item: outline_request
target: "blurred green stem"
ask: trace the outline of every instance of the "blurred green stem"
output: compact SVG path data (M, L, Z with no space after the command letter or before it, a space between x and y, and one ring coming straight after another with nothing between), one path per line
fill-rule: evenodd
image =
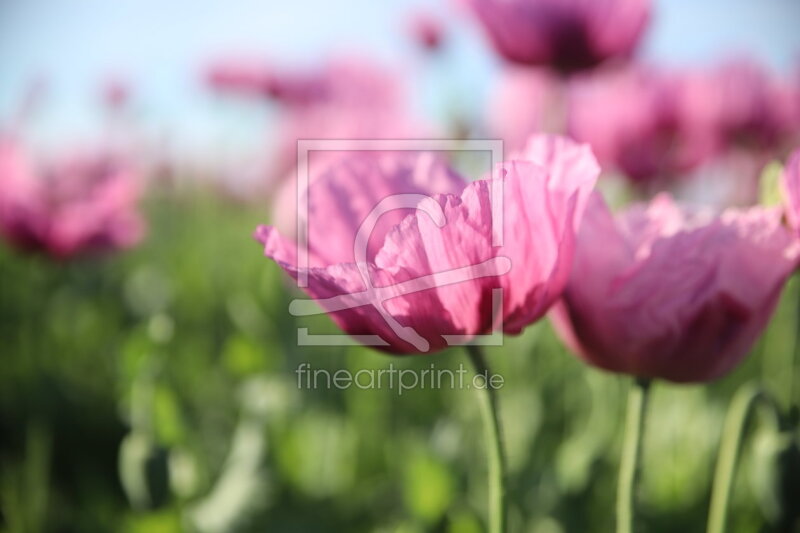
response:
M718 457L714 479L707 529L707 533L725 533L729 502L736 471L737 461L741 448L745 430L754 409L759 403L767 407L773 416L776 428L780 428L782 423L780 408L774 398L766 392L751 384L747 384L738 390L731 403L724 425L721 445Z
M505 533L506 496L505 481L506 476L505 469L504 446L498 410L497 394L489 381L492 376L482 350L477 346L469 345L467 351L477 374L483 375L485 382L485 386L478 390L481 412L484 428L488 461L489 507L489 533Z
M800 353L800 274L795 274L795 310L795 336L793 349L791 354L789 374L788 401L795 409L800 408L800 387L797 387L796 381L798 372L800 372L798 365L800 358L797 353Z
M617 533L630 533L634 532L635 512L635 492L639 469L646 413L650 384L650 379L638 378L631 385L628 396L625 432L619 475L617 491Z

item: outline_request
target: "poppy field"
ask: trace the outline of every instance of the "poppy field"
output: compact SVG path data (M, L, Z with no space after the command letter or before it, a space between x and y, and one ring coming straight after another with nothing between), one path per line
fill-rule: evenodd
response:
M88 136L56 128L60 78L9 64L6 71L26 79L0 91L0 532L350 532L543 533L800 532L800 169L800 63L779 64L786 54L777 29L775 53L728 49L713 60L693 64L665 61L652 51L669 7L651 0L454 0L431 6L361 8L385 13L405 53L395 62L367 49L318 50L301 60L282 59L276 50L208 50L179 76L206 102L202 112L231 122L198 148L192 121L180 127L148 101L148 81L118 70L93 84ZM490 65L483 95L453 86L474 58ZM0 12L22 28L48 9L8 4ZM777 0L759 8L780 19L800 15L796 8ZM351 34L353 49L375 36ZM251 16L280 17L273 7ZM158 68L175 70L166 53Z

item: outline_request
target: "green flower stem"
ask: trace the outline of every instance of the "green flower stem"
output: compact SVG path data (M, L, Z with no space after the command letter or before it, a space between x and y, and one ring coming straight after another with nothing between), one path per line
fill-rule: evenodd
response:
M788 396L789 404L795 409L800 408L800 387L798 387L796 382L800 371L799 365L800 361L800 274L795 274L795 295L796 299L795 314L795 335L794 344L790 360Z
M650 384L650 380L639 378L631 385L628 397L625 432L619 475L617 491L617 504L616 508L617 516L617 533L630 533L634 532L635 514L635 491L639 470L646 413Z
M768 408L773 417L776 428L781 428L781 412L779 406L772 396L755 386L748 384L738 390L731 403L724 425L721 445L718 457L714 479L707 529L707 533L725 533L729 503L739 455L747 424L756 406L761 404Z
M505 485L506 473L503 438L498 409L497 393L487 380L486 386L478 390L481 413L483 420L488 462L489 506L489 533L504 533L506 529L506 489ZM467 349L468 354L475 369L476 374L481 374L488 380L491 376L482 350L477 346L469 345Z

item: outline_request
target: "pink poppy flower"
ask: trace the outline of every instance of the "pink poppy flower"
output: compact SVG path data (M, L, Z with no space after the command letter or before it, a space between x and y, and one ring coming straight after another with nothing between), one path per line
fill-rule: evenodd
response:
M772 149L780 147L793 133L797 133L796 114L799 103L797 90L787 81L777 79L755 62L741 60L723 64L714 74L718 97L719 127L724 138L728 143L759 149Z
M635 182L666 181L689 172L708 160L718 151L719 141L715 103L717 95L711 79L698 73L684 72L662 72L640 67L582 77L574 80L570 87L568 119L568 133L576 139L591 144L602 164L618 169Z
M571 278L551 317L562 338L582 359L603 369L643 377L664 379L676 382L702 382L721 377L743 359L768 322L786 280L797 266L798 243L782 225L780 210L756 207L745 210L726 210L720 215L681 208L664 193L645 205L635 205L614 218L599 195L592 196L579 233Z
M627 58L632 54L647 24L650 14L650 0L461 0L478 18L497 52L511 62L533 65L548 65L560 71L571 71L593 67L611 58Z
M144 223L136 208L139 192L135 172L127 162L118 157L103 154L75 155L39 171L33 168L20 147L11 141L0 141L0 232L12 244L23 249L45 252L59 258L71 257L85 252L104 251L129 247L137 243L143 235Z
M800 235L800 148L789 157L781 177L780 184L782 190L785 207L785 211L789 224L796 234Z
M590 149L559 137L535 137L518 159L499 165L491 178L469 183L424 153L410 164L389 153L369 157L361 153L332 166L309 187L307 267L300 264L304 253L273 227L260 226L254 235L269 256L294 278L308 280L304 290L349 334L378 336L383 344L379 348L392 353L418 353L440 350L447 346L446 334L468 339L492 332L500 319L505 333L516 333L542 316L558 297L568 278L575 232L599 169ZM503 200L502 226L495 223L499 198ZM501 292L502 307L493 310L496 293ZM294 310L307 309L301 301ZM383 211L392 217L383 222Z

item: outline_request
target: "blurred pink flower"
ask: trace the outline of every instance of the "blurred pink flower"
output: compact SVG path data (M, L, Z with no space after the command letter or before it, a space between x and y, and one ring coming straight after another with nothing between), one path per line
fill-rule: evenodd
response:
M316 67L282 66L266 61L240 58L229 58L213 62L206 73L206 84L217 92L270 100L291 110L325 104L371 105L382 104L399 92L396 86L397 82L388 72L369 62L354 58L345 57L333 59Z
M571 71L593 67L611 58L626 58L632 54L647 24L650 14L650 0L460 0L477 15L497 52L509 61L531 65L548 65L560 71Z
M430 52L436 52L441 49L444 44L445 36L445 30L441 20L430 12L420 11L413 14L409 21L409 32L414 41L423 51Z
M448 345L443 335L462 335L468 338L491 332L500 318L504 332L516 333L542 316L557 298L566 283L571 263L574 235L599 170L589 148L558 137L535 137L518 160L500 164L490 179L468 183L428 154L417 155L413 161L390 154L371 155L356 154L331 167L309 187L308 240L309 268L299 266L300 250L273 227L259 226L255 236L264 246L266 254L294 278L307 277L307 291L344 331L352 335L378 335L387 344L380 348L392 353L416 353L440 350ZM503 198L503 227L493 227L493 200ZM493 314L493 292L497 287L502 289L502 308ZM494 237L503 234L502 246L494 246ZM382 211L402 208L377 219Z
M797 114L800 103L800 97L796 88L787 81L777 79L758 64L748 60L739 60L725 63L714 73L717 90L716 104L719 112L719 124L723 137L727 143L759 149L778 149L790 137L798 132Z
M756 207L745 210L726 210L720 215L681 208L666 195L660 195L647 205L636 205L614 218L598 194L590 200L578 238L572 275L561 301L555 306L552 314L557 331L569 346L587 362L610 371L680 382L700 382L715 379L728 372L745 356L769 320L786 279L796 267L798 255L797 242L781 224L781 210Z
M788 160L785 166L781 177L780 184L783 195L786 215L789 223L796 234L800 236L800 149L794 151Z
M223 94L227 93L237 95L255 97L268 97L271 74L267 64L260 61L237 58L226 58L212 63L205 73L205 82L210 89Z
M594 74L578 78L571 83L568 107L568 133L577 140L590 143L602 164L617 168L633 181L642 182L672 179L697 167L715 154L719 146L715 100L717 96L711 79L698 73L686 72L662 72L642 67Z
M283 67L266 62L229 59L214 63L208 72L208 83L214 90L240 96L246 96L274 103L275 113L269 146L260 172L271 189L284 189L288 195L296 187L292 181L298 156L298 140L342 140L424 138L432 137L432 129L412 113L406 89L406 78L401 73L355 56L339 56L315 66L305 67L295 65ZM311 157L314 164L336 154L327 151L315 151Z
M104 154L75 154L40 172L33 168L20 146L11 140L0 140L0 232L12 244L20 248L45 252L56 257L64 258L87 252L102 251L130 247L143 237L144 223L136 208L139 192L135 174L129 163L118 157Z
M111 77L103 84L101 93L103 105L108 109L112 111L117 111L126 107L130 100L131 94L131 86L127 81L120 77Z
M353 58L338 58L323 67L319 76L326 88L322 97L301 105L284 107L278 121L278 133L277 154L272 158L274 165L272 174L282 179L289 173L290 178L284 181L284 188L295 189L292 172L298 157L297 144L300 139L326 140L399 139L428 138L431 134L431 128L421 120L416 118L411 110L404 80L396 73L369 62ZM334 152L316 152L311 154L311 163L316 164L338 154Z
M513 151L522 149L530 136L536 133L555 133L563 130L563 123L565 119L565 103L562 94L564 87L551 71L543 68L519 67L509 67L504 69L493 92L489 106L487 121L491 135L503 138L505 151Z

